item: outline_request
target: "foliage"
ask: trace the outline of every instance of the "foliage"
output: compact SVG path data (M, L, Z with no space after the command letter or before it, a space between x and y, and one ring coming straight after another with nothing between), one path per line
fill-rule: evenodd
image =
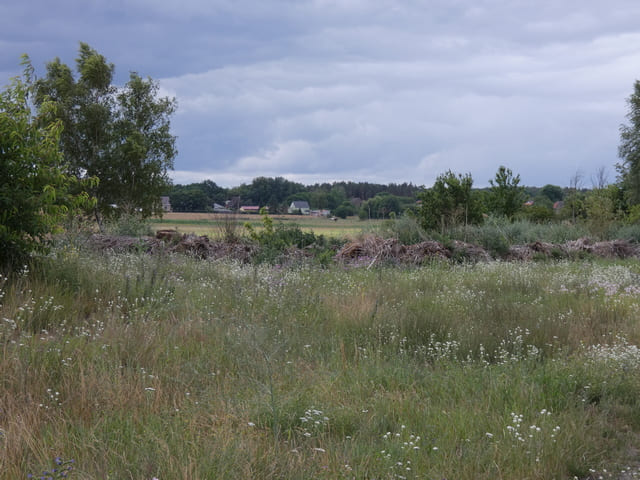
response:
M345 201L332 211L333 215L339 218L346 219L348 216L352 216L356 214L356 210L354 206L349 201Z
M185 185L176 185L172 186L168 193L173 211L180 212L205 212L212 211L214 203L224 204L227 199L227 194L226 189L220 187L214 182L210 180L206 180L202 182Z
M522 245L538 241L542 242L561 243L589 236L589 232L584 225L573 225L565 223L551 222L537 222L526 219L518 219L510 221L503 217L497 217L489 216L482 224L469 226L465 228L459 227L450 230L448 235L450 239L463 240L485 246L497 252L505 242L509 245Z
M400 243L404 245L413 245L429 239L429 237L426 232L422 229L418 221L414 216L403 214L401 216L387 220L381 224L378 233L384 237L390 237L397 238Z
M616 221L620 220L623 216L624 200L623 191L618 185L610 185L604 188L596 188L592 190L586 195L585 206L588 224L591 232L596 236L600 238L604 238L607 232Z
M399 197L386 193L380 193L372 198L364 202L361 206L359 213L360 219L380 219L389 218L391 214L400 214L402 211L402 206Z
M36 83L37 93L35 100L40 109L50 101L57 108L46 111L52 119L60 120L64 127L61 137L60 146L72 172L79 178L96 177L101 180L90 192L97 198L94 213L99 225L104 217L114 217L139 211L144 217L162 213L160 197L169 184L167 171L172 168L175 155L175 138L170 132L170 118L176 107L175 100L158 97L159 86L151 78L144 79L133 71L123 88L117 88L112 84L114 68L105 58L85 43L80 43L79 54L76 63L78 78L74 79L71 69L57 58L47 64L47 75Z
M81 189L97 184L94 178L81 183L70 175L57 145L62 126L60 122L47 120L54 108L51 102L42 102L39 117L33 117L28 97L33 93L32 70L26 56L24 60L25 71L22 79L16 78L0 95L0 266L21 266L31 252L44 250L49 242L49 236L64 218L80 207L92 205L89 196Z
M630 125L621 125L620 130L620 134L621 142L619 148L619 156L623 161L617 165L618 172L630 206L640 203L640 81L636 80L633 92L627 101L629 107L629 111L627 117L630 121Z
M258 264L263 262L272 263L283 259L282 257L286 255L288 249L292 247L303 249L310 247L317 247L321 250L328 246L326 240L322 235L317 236L312 232L305 232L297 224L285 224L282 222L274 222L272 218L267 214L264 208L261 211L263 228L259 230L255 229L250 223L245 223L245 228L248 232L251 239L260 245L260 250L256 256L255 260Z
M637 262L583 262L448 264L434 263L416 269L287 267L198 260L184 255L106 254L57 248L36 270L0 280L0 346L2 353L2 414L0 420L0 478L18 479L47 467L53 454L76 459L78 478L286 478L351 479L414 478L472 480L505 479L638 478L633 446L640 432L639 267ZM506 229L515 225L499 218Z
M548 199L552 203L563 200L564 196L564 193L561 187L556 185L547 184L540 189L539 195Z
M518 217L537 223L547 223L554 220L555 217L554 212L552 207L547 205L534 203L533 205L525 205L522 209L521 213Z
M104 228L105 232L111 235L122 236L129 236L134 237L149 236L153 235L153 231L147 219L140 215L141 214L133 213L126 213L114 218L111 218L105 221Z
M472 191L473 180L470 174L455 174L449 170L437 178L432 188L425 191L418 196L422 202L419 214L423 228L430 230L438 230L443 234L452 227L462 224L463 225L482 223L482 213L476 192Z
M49 470L45 470L40 474L35 475L31 474L27 474L27 479L32 479L37 478L43 480L52 480L65 479L70 478L70 474L73 470L75 461L73 459L69 460L65 460L60 457L55 457L54 462L55 466Z
M523 187L519 186L520 180L519 174L514 176L511 170L503 166L500 166L495 176L495 180L490 180L491 189L488 199L488 203L490 210L493 214L506 217L512 219L521 210L525 200L525 196Z

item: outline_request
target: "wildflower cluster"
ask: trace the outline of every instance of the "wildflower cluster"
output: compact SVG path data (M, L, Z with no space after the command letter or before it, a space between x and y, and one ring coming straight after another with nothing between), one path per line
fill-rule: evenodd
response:
M631 344L623 337L617 336L613 344L601 344L590 346L587 350L586 355L590 362L598 364L602 366L606 366L609 371L626 372L630 370L640 370L640 349L638 346Z
M386 432L382 437L385 447L380 453L384 461L388 466L390 478L405 479L413 477L413 463L418 456L423 442L421 436L415 434L408 431L405 425L401 425L400 431L395 433L390 432ZM434 445L430 448L432 452L438 452L438 447Z
M304 415L300 418L303 435L308 438L322 433L329 423L329 418L321 411L312 406L305 411Z
M510 422L506 425L507 438L513 439L512 448L524 448L526 454L535 456L535 462L540 462L541 455L544 451L544 447L548 440L555 444L560 430L560 425L551 426L550 419L552 414L548 409L543 409L538 413L536 421L527 426L523 425L525 415L511 412L510 417Z
M73 466L75 462L73 459L65 460L60 457L56 457L54 461L56 466L50 470L45 470L39 475L28 474L27 479L50 480L55 480L68 478L73 469Z

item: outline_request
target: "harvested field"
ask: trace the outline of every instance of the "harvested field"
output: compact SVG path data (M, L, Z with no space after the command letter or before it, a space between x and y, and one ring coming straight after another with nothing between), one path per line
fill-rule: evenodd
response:
M151 219L153 230L176 229L183 233L189 234L206 235L212 238L220 236L221 228L230 221L236 223L238 229L243 230L246 223L250 224L255 229L261 229L263 220L262 215L248 214L232 214L172 212L164 214L162 218ZM281 222L287 225L298 225L303 231L335 238L355 237L365 229L370 229L380 224L383 220L360 220L356 217L333 220L329 218L300 215L269 215L276 222Z

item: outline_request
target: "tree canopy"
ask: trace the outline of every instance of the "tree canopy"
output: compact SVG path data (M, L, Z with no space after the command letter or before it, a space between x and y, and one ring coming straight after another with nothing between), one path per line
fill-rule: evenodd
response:
M524 188L519 186L520 180L519 174L514 176L512 171L504 166L500 166L495 176L495 180L489 180L491 186L488 201L491 211L497 215L506 217L512 219L522 208L525 198Z
M621 142L619 148L619 157L623 160L617 166L621 181L626 194L629 205L633 205L640 204L640 81L636 81L634 85L634 91L628 99L629 110L627 117L630 121L630 125L621 125L620 130Z
M59 120L64 128L60 138L60 146L73 174L80 178L98 177L101 181L91 192L97 199L94 212L99 224L102 218L135 212L147 216L161 212L160 196L170 183L167 171L173 168L173 160L176 154L175 138L170 131L170 118L176 107L175 99L158 98L158 84L149 78L143 78L135 72L131 72L129 80L121 89L113 85L114 65L85 43L81 43L76 61L77 80L70 69L57 58L47 64L47 75L36 82L37 92L35 99L39 109L50 102L56 107L47 112L53 120Z
M69 169L59 149L59 142L62 125L61 121L52 121L50 117L54 107L51 101L40 102L40 116L34 116L31 110L29 99L34 90L31 65L25 57L25 72L22 78L16 78L0 95L0 265L4 267L21 265L33 251L40 251L46 248L50 235L66 215L81 206L89 207L92 203L87 193L83 191L83 186L96 186L95 178L82 182L69 173Z
M450 227L461 224L481 223L483 217L480 203L476 195L472 190L473 180L471 174L456 174L449 170L437 177L433 187L421 193L419 197L422 202L419 214L423 228L431 230L439 230L443 233Z

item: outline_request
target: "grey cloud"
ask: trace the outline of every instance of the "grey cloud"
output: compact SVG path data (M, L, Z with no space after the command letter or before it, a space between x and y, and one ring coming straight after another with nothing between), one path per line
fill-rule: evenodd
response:
M56 56L72 64L80 40L88 42L115 63L120 83L131 69L161 80L162 92L178 98L179 109L172 125L179 138L176 180L208 176L218 183L248 181L256 175L286 175L291 179L409 181L428 184L443 170L471 171L479 184L486 184L501 163L511 167L529 184L564 183L578 167L587 172L616 161L618 125L624 120L625 99L638 75L640 37L636 23L640 10L637 0L583 0L520 2L505 0L382 0L374 2L362 0L183 0L140 0L105 2L60 1L54 9L41 0L0 6L0 72L17 72L20 52L30 53L37 67Z

